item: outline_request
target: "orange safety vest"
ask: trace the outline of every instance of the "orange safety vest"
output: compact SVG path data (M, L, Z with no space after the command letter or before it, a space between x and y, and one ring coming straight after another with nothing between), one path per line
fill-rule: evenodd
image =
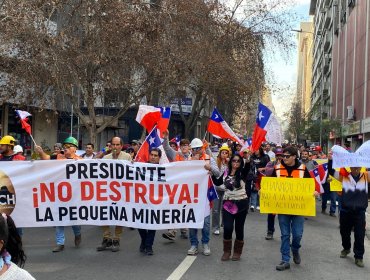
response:
M293 178L304 178L306 167L304 164L302 164L296 169L294 169L290 175L290 176L289 175L287 169L281 164L277 164L274 169L275 169L276 175L278 177L288 177L288 176Z
M176 153L175 160L176 161L185 161L185 157L181 154L180 153Z
M199 159L200 160L207 160L207 161L211 160L211 158L208 154L204 153ZM176 154L175 160L178 161L184 161L185 159L182 155L178 154ZM191 157L189 157L189 160L191 160Z
M200 158L200 160L210 161L210 156L208 154L204 153Z

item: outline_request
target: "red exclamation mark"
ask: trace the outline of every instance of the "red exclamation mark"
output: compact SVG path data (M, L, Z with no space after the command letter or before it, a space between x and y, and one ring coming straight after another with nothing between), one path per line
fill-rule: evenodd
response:
M198 183L194 184L194 203L198 203L198 184L196 184Z
M38 199L37 188L33 188L33 200L34 208L38 208Z

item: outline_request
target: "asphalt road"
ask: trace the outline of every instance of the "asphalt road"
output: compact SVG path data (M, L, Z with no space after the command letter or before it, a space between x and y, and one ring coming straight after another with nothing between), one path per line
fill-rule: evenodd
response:
M337 218L332 217L318 213L316 217L306 220L301 252L302 261L300 265L291 264L291 269L283 272L276 271L275 266L280 262L280 233L278 225L274 240L268 242L264 239L266 228L266 216L257 212L248 214L245 228L246 236L246 245L240 262L221 262L220 258L222 254L222 235L218 236L212 235L210 245L212 251L211 256L204 256L200 254L196 257L187 257L186 252L190 245L188 240L177 239L176 242L169 242L162 238L162 231L157 232L153 256L147 256L139 253L139 235L137 230L125 229L121 242L121 250L116 253L106 251L98 253L95 248L101 241L101 228L86 225L82 230L82 243L80 248L76 249L73 244L73 236L71 228L66 228L66 247L64 251L59 253L52 253L51 250L54 245L54 228L34 228L24 229L24 238L25 248L28 259L25 267L37 280L64 279L82 280L87 279L152 279L178 279L182 275L182 279L200 280L205 279L231 279L235 280L242 279L305 279L310 280L323 279L327 280L347 279L366 280L370 279L370 241L365 239L365 268L358 268L354 263L353 253L346 259L340 259L341 244Z

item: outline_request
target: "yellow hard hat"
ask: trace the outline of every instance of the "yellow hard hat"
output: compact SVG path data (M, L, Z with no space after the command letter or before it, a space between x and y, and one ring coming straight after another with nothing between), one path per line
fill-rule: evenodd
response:
M0 145L10 145L14 146L15 144L15 140L12 136L8 135L7 135L3 137L2 137L0 141Z
M219 152L224 151L228 151L230 154L231 151L227 144L225 143L223 144L222 145L219 150Z

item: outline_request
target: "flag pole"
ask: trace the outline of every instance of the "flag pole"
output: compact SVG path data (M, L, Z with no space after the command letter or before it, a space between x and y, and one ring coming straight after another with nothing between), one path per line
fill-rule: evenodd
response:
M208 131L206 131L204 135L203 140L205 140L206 136Z
M33 134L29 134L35 146L37 146L37 145L32 135Z

